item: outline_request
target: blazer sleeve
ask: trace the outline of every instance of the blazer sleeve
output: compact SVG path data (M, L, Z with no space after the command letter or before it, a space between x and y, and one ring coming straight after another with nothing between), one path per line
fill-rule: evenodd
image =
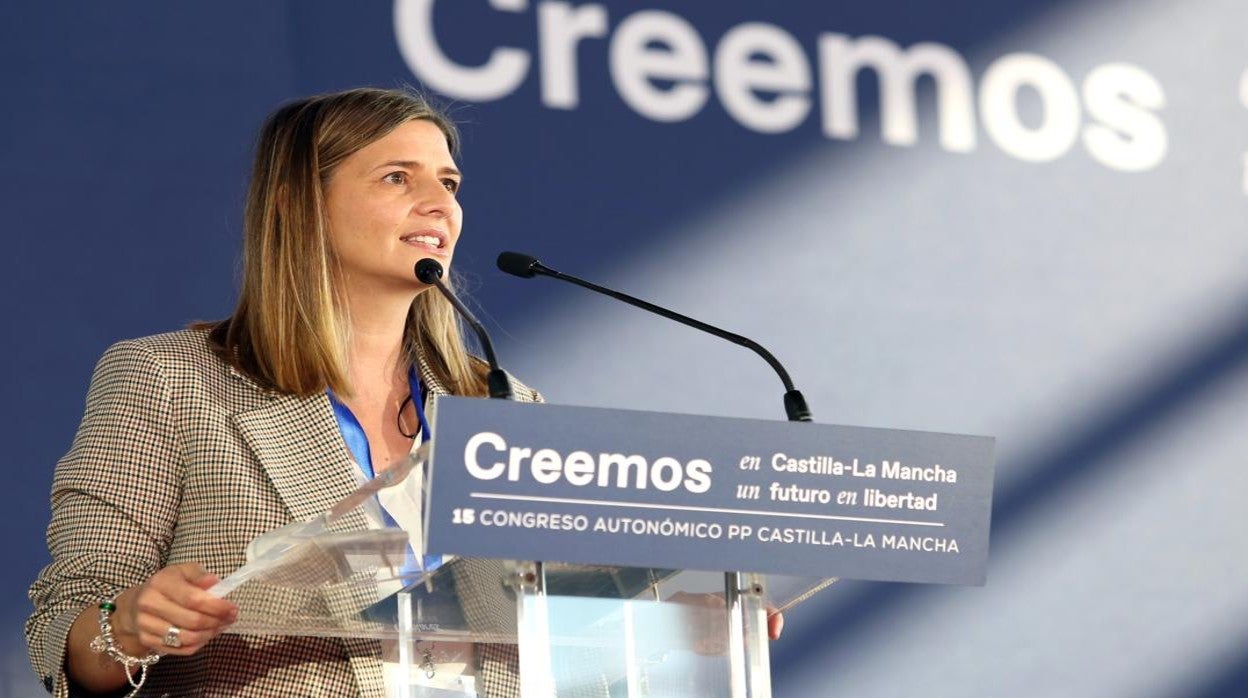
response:
M161 365L141 341L129 341L112 346L97 364L87 397L85 413L69 452L57 464L51 492L52 515L46 536L52 562L44 568L28 592L35 609L25 626L30 661L49 689L58 697L67 695L69 688L63 668L68 631L81 611L146 580L164 565L176 523L183 458L176 432L172 389Z

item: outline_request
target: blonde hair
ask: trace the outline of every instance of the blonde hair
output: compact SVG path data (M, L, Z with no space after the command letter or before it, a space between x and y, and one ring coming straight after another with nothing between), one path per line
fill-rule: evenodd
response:
M329 243L324 188L335 167L345 158L410 120L427 120L441 128L452 154L458 151L458 134L452 122L419 95L409 91L362 88L303 99L282 106L267 119L259 135L245 210L242 282L237 307L229 319L210 326L212 344L224 359L255 380L281 392L308 395L330 389L339 394L351 395L346 362L347 319L345 305L338 291L337 263ZM465 347L458 317L450 303L435 290L420 293L412 304L405 328L404 349L413 364L420 357L452 394L486 395L485 367Z

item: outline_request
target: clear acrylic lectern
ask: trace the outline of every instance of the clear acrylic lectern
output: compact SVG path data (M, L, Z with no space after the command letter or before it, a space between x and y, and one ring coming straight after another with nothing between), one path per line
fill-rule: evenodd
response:
M390 695L404 697L458 695L453 692L419 686L416 677L429 668L425 649L434 643L473 643L477 652L518 649L518 678L521 697L590 696L639 698L647 696L723 696L763 698L770 695L766 613L790 608L833 581L750 574L451 557L435 565L422 555L418 537L394 523L405 519L382 514L383 505L423 499L425 446L402 463L363 485L358 491L315 520L293 524L255 539L249 550L249 562L212 590L239 604L242 613L230 632L247 634L371 638L397 658L387 676ZM497 693L476 681L476 695Z

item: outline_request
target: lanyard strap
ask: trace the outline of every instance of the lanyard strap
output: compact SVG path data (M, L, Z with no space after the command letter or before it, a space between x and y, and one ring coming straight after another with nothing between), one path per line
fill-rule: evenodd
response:
M424 387L417 374L416 369L413 365L409 370L409 385L411 400L415 409L420 427L420 438L422 444L428 441L431 437L431 431L427 422L424 410L424 405L426 394Z

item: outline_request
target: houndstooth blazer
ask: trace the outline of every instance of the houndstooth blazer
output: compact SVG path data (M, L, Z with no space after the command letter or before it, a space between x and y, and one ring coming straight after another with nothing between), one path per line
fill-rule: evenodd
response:
M71 449L56 466L48 540L52 560L29 590L36 610L25 626L31 662L56 698L69 696L63 665L67 632L80 611L145 580L165 565L194 561L223 578L245 562L244 548L254 537L290 522L314 517L354 490L358 482L326 394L302 397L266 390L216 357L209 349L205 330L187 330L117 343L100 360L90 385L85 413ZM384 692L377 642L371 640L242 636L222 634L190 658L167 656L151 669L144 696L382 696ZM515 646L482 645L478 647L477 691L486 696L518 696ZM419 371L431 396L449 393L423 362ZM540 394L520 384L513 384L518 400L541 401Z

